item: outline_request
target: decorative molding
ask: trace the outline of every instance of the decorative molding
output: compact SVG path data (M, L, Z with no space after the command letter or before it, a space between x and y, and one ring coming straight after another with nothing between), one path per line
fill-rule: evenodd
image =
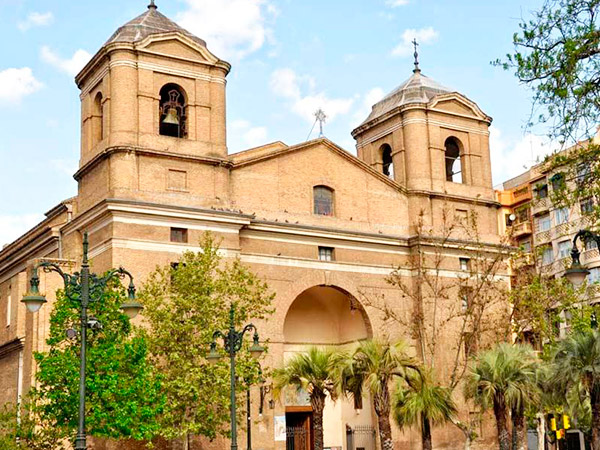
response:
M208 75L193 71L182 69L177 69L163 65L143 62L138 62L136 66L140 69L150 70L156 72L196 79L212 82L225 85L227 80L223 77L219 77Z
M4 344L0 346L0 359L10 354L23 349L24 347L24 338L17 338Z
M408 125L418 123L436 125L445 128L480 135L489 136L489 131L483 131L477 128L462 126L432 119L406 119L381 131L357 144L357 148L362 148L371 143L382 138L395 131Z
M79 181L82 176L102 161L114 153L129 153L166 158L171 158L199 162L212 165L219 166L231 167L232 163L228 160L206 156L201 156L189 154L184 154L158 150L154 150L149 148L129 146L114 146L108 148L97 154L90 160L83 165L73 176L76 181Z

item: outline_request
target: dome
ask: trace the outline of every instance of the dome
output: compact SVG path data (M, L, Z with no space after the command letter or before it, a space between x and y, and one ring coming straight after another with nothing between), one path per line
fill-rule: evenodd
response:
M427 103L436 96L445 93L454 92L454 90L447 88L421 73L420 70L415 70L413 75L372 107L372 111L368 117L363 123L369 122L398 107L412 103Z
M202 46L206 47L205 41L197 37L188 31L184 29L158 11L153 1L148 7L148 10L119 28L108 40L104 45L121 42L130 43L135 43L140 41L151 35L173 32L178 32L188 37Z

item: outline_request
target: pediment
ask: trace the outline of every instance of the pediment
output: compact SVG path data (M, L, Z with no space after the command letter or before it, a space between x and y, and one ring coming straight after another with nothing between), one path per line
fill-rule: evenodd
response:
M165 56L179 58L207 63L213 65L217 65L220 63L228 64L222 61L214 55L205 47L186 36L181 33L175 32L169 32L162 34L154 34L139 42L136 46L137 51L144 51Z
M474 118L480 120L491 122L492 119L479 108L478 105L462 95L455 92L454 93L444 94L434 97L428 105L429 109L458 116Z

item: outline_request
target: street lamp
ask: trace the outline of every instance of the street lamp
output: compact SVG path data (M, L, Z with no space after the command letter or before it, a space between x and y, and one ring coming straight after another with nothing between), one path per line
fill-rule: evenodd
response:
M583 283L590 272L580 263L580 252L577 247L577 240L580 239L584 241L592 240L596 242L598 248L600 249L600 235L594 233L588 230L581 230L573 237L573 244L571 252L572 262L571 267L565 271L564 275L575 287L579 287Z
M256 359L264 352L264 348L259 344L259 336L256 327L252 324L248 324L240 331L235 331L235 305L232 303L230 307L229 318L229 329L224 332L218 330L213 333L213 340L210 347L210 352L207 356L208 361L213 364L220 360L221 356L217 349L217 338L223 339L223 346L230 359L230 411L231 433L231 450L237 450L237 432L236 409L236 391L235 358L242 346L244 336L246 332L254 330L253 343L249 349L250 354Z
M47 300L39 291L39 282L38 269L42 268L45 273L56 272L64 279L65 293L70 299L78 302L80 309L81 342L80 361L79 410L78 432L75 441L75 450L86 450L85 409L86 347L86 336L87 328L97 328L99 324L96 318L88 317L87 310L90 303L96 301L92 296L96 297L101 294L112 279L128 277L130 281L128 288L128 300L119 307L129 318L133 318L144 308L136 299L133 278L129 272L122 268L110 270L104 277L99 277L90 271L88 260L88 235L86 231L83 236L83 255L81 271L70 274L65 273L57 263L46 261L40 263L33 267L32 275L30 281L30 292L22 298L22 302L26 305L28 310L34 313L38 311ZM80 294L74 298L69 295L72 293Z

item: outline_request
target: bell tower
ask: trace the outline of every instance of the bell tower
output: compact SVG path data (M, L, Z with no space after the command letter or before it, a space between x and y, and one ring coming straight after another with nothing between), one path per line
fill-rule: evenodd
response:
M215 167L223 166L227 159L226 134L226 77L231 67L210 52L205 42L161 14L152 0L146 11L117 30L76 77L76 82L81 91L81 152L79 169L75 176L79 184L80 209L85 210L104 198L124 198L159 201L167 192L173 201L173 193L181 193L179 200L184 204L213 204L215 195L194 184L192 174L199 176L209 169L211 178L223 178L224 174L215 174Z
M441 208L454 210L454 214L465 215L468 210L475 211L487 225L484 234L495 236L497 206L492 185L489 139L489 129L492 119L473 102L463 95L436 82L422 73L419 64L415 41L415 59L413 73L406 81L373 106L370 114L364 122L352 132L357 144L358 157L375 169L390 177L407 193L411 218L419 217L423 211L426 224L435 227Z

